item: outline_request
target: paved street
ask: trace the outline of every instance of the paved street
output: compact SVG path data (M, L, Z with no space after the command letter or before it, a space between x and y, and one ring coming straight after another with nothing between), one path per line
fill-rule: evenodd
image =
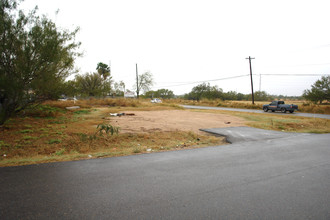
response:
M256 140L254 136L260 134L258 129L241 127L228 132L237 137L230 140L233 144L205 148L110 158L15 167L0 168L0 219L330 219L330 145L330 134L290 134L278 132L273 135L268 131L260 135L260 140ZM224 132L215 128L214 133Z
M283 113L279 112L264 112L263 110L247 109L230 108L220 107L216 107L200 106L182 105L184 108L191 109L200 109L215 110L232 111L241 112L256 113L269 114L280 115L284 115ZM315 118L319 118L330 119L330 115L326 114L322 114L306 113L301 113L298 111L299 112L290 113L286 113L286 114L294 116L309 117Z

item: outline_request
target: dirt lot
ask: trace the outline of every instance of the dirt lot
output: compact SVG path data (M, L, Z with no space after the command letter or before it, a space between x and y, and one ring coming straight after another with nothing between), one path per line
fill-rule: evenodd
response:
M202 132L198 129L205 128L212 128L229 127L244 126L244 120L240 118L228 115L222 114L218 114L197 112L186 110L163 110L159 111L130 111L124 113L131 113L135 115L132 116L111 117L111 124L115 126L120 126L120 133L135 133L161 131L177 131L175 130L192 131L197 133Z

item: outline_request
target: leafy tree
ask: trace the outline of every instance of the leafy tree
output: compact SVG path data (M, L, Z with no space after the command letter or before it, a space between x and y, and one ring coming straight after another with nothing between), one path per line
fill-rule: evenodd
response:
M254 94L254 100L257 101L270 101L274 98L268 94L264 91L256 91ZM252 99L250 95L249 94L249 99Z
M225 100L237 100L237 93L234 91L230 91L226 93L223 93L222 99Z
M77 88L78 93L83 96L102 96L102 94L106 91L110 89L108 88L104 88L104 81L102 77L102 76L97 73L87 73L83 75L76 75L75 80Z
M110 71L110 67L108 65L101 62L100 61L97 65L96 71L97 69L97 71L103 78L105 80L109 77L113 78L109 75L111 75Z
M137 95L138 99L141 91L145 92L144 93L150 90L151 86L153 86L154 83L153 78L153 74L148 71L138 76L138 80L137 85L134 85L134 90L136 91Z
M187 98L190 99L200 101L198 100L202 99L203 95L205 95L210 89L210 84L202 83L204 84L200 84L194 87L193 88L191 92L189 94L188 92Z
M210 86L210 83L203 83L193 87L193 88L191 92L185 95L186 100L187 99L196 100L198 101L204 98L207 99L223 99L224 95L223 94L223 90L217 86Z
M116 96L124 96L125 88L125 83L122 81L118 81L120 82L115 82L114 85L114 92Z
M204 97L205 99L206 94L209 93L209 92L211 88L209 82L208 84L204 83L199 85L198 85L193 88L192 91L192 92L195 96L198 101Z
M315 103L319 102L321 105L324 100L329 102L330 100L330 77L329 75L327 76L322 76L322 78L318 80L313 84L311 89L309 91L308 89L304 91L303 96L305 99L311 101Z
M0 0L0 126L13 114L23 109L29 104L48 99L54 99L60 96L65 78L70 75L73 68L75 57L81 55L75 51L81 45L75 41L75 37L79 29L77 29L72 32L66 30L58 29L54 23L45 16L40 17L36 15L37 9L35 9L27 15L17 9L17 0Z
M246 97L248 96L242 93L237 93L236 100L247 100L248 98Z
M103 96L107 95L105 94L110 94L111 90L112 78L110 71L110 67L108 65L101 62L99 62L96 69L99 75L103 77L103 81L104 80L102 84L103 88ZM106 89L107 88L109 89Z
M166 89L160 89L156 91L150 91L146 92L145 97L150 98L158 98L167 99L174 98L174 94L173 91Z
M74 80L68 80L70 81L66 81L63 86L62 95L73 97L77 95L78 94L78 90L76 81Z

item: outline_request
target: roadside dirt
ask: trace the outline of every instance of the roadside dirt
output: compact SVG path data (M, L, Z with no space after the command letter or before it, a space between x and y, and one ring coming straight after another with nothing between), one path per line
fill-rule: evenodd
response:
M220 114L197 112L186 110L163 110L159 111L130 111L124 113L130 113L135 115L133 116L126 115L119 117L109 117L112 125L120 127L120 133L149 133L159 131L174 131L178 130L187 131L191 131L197 133L202 133L199 129L204 128L214 128L231 127L244 126L244 120L240 118L224 114Z

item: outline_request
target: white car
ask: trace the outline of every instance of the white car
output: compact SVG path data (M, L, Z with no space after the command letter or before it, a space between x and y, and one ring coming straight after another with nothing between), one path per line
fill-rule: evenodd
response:
M162 103L162 100L161 100L157 98L153 99L152 98L151 103Z

